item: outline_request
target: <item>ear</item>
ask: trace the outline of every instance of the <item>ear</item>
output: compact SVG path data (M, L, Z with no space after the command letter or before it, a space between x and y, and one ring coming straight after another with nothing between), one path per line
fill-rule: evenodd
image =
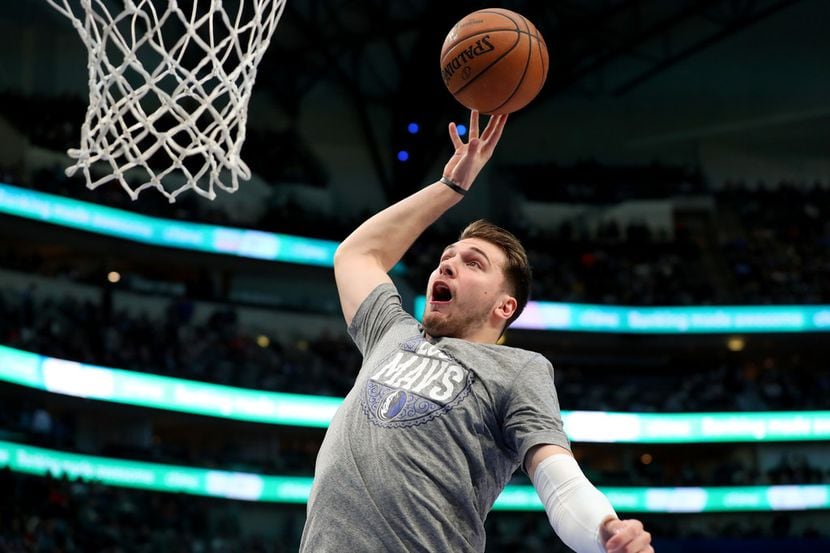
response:
M506 321L510 319L516 311L518 304L515 298L507 294L503 294L500 300L496 305L494 311L498 318Z

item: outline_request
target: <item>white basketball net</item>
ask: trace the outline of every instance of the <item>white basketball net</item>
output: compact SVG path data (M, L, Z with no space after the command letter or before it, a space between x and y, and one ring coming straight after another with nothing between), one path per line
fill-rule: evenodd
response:
M89 189L116 180L134 200L146 188L156 188L173 203L180 192L190 189L212 200L216 197L215 187L234 193L238 188L238 179L248 180L251 172L240 156L246 133L247 110L258 65L270 41L283 10L286 0L225 0L236 7L236 14L226 13L220 0L48 0L53 7L70 18L88 49L89 105L82 128L80 148L67 151L77 162L66 170L68 177L82 169ZM121 11L107 9L115 2ZM79 4L78 16L71 4Z

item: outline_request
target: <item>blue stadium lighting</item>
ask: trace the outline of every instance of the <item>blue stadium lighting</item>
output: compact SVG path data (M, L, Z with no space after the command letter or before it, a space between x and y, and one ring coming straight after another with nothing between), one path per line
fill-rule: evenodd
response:
M417 134L419 131L419 127L418 123L414 122L410 122L407 128L409 133L412 134Z
M398 160L402 162L406 162L409 158L409 154L407 150L402 150L398 152L397 156Z
M467 132L467 128L465 125L461 124L457 124L457 129L459 136L465 136Z

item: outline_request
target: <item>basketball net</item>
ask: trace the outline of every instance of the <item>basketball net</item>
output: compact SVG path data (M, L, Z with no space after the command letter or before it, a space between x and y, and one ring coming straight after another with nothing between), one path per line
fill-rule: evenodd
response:
M248 180L251 172L240 156L246 133L247 110L258 66L284 9L285 0L224 0L238 7L235 15L224 10L222 0L126 0L117 3L106 0L48 0L52 6L71 20L88 50L89 106L82 127L80 148L67 150L76 163L65 170L69 177L81 169L90 190L116 180L134 200L146 188L156 188L173 203L180 192L190 189L211 200L216 197L215 186L230 193L237 191L239 179ZM123 10L110 12L107 5L123 5Z

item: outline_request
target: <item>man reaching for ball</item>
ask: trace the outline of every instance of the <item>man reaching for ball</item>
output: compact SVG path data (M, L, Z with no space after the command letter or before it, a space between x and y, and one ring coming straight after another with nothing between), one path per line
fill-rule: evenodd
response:
M387 274L421 233L463 197L492 154L503 132L507 115L493 116L479 137L479 114L471 113L469 143L463 143L454 124L448 128L455 152L444 168L443 178L375 215L358 227L339 247L335 256L335 275L343 313L351 335L365 359L355 384L333 419L320 449L300 549L307 553L404 551L481 552L485 549L484 521L494 502L518 467L527 470L542 500L553 527L563 541L578 552L654 552L639 520L619 520L606 497L587 481L573 457L562 424L550 363L540 354L495 344L508 325L522 312L529 295L530 269L524 248L512 234L481 220L466 227L458 241L447 246L429 280L422 326L402 309L400 297Z

